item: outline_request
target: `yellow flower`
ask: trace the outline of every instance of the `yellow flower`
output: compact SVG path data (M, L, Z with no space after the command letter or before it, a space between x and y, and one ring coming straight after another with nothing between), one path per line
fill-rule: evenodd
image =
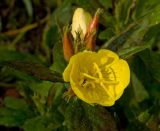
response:
M82 34L80 34L81 38L82 39L83 39L87 31L88 27L92 20L92 18L90 14L83 9L81 8L77 8L74 13L72 20L72 28L71 32L74 38L76 39L76 33L78 32Z
M121 59L113 52L108 50L102 49L97 52L98 53L90 51L85 51L78 53L71 57L70 61L63 74L64 81L69 82L70 82L71 86L72 89L77 96L77 97L86 102L90 104L99 104L105 106L112 106L115 102L116 100L120 98L123 93L124 89L126 88L129 83L130 79L130 72L129 67L126 61Z

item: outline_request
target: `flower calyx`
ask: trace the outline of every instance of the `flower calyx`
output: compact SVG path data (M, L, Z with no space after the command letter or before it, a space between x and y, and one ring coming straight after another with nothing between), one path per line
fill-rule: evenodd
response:
M72 42L70 33L69 28L67 25L65 28L64 26L63 32L64 30L63 37L63 51L64 57L66 61L69 61L72 55L73 57L74 53L74 50Z

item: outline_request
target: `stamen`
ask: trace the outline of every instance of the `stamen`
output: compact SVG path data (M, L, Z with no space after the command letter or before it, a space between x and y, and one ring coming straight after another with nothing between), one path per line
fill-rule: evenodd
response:
M110 70L112 71L115 81L116 79L116 75L113 69L110 67Z
M102 82L100 84L102 88L106 91L109 96L112 97L114 96L106 87Z
M85 73L82 73L85 77L93 80L97 80L97 78L92 76Z
M100 69L96 63L93 63L93 65L100 79L104 78L103 77L103 76Z
M103 81L102 79L103 83L108 84L114 84L115 85L119 83L120 82L114 81L107 81L103 79Z
M95 84L92 82L87 82L84 84L83 85L84 88L89 88L90 87L95 88Z

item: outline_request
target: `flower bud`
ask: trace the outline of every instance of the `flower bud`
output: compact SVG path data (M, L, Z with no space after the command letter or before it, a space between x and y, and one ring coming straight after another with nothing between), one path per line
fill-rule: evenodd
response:
M87 34L85 35L87 35L93 32L94 30L95 32L98 28L99 19L101 12L102 14L102 9L98 9L96 12L94 17L89 26L87 30Z
M85 38L84 38L86 42L86 49L93 50L95 50L95 45L96 37L95 39L97 30L98 29L99 17L102 12L102 9L98 9L95 14L95 15L93 19L88 27L87 32L85 35Z
M77 35L76 34L76 33L80 33L81 40L82 39L83 39L85 35L89 25L90 25L92 18L90 14L83 9L81 8L77 8L74 13L72 21L72 28L71 32L75 40Z
M64 57L66 61L69 61L70 57L74 55L74 51L71 39L70 40L69 34L68 27L66 27L64 28L63 41L63 49Z
M86 41L86 48L87 50L91 50L94 51L95 49L96 36L94 35L93 35L89 37L88 38Z

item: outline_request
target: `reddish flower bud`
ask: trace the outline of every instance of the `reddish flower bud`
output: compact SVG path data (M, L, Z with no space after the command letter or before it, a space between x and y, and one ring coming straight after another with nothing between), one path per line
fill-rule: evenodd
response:
M71 39L69 36L69 31L68 27L66 27L64 28L63 41L63 49L64 57L66 61L69 61L70 57L74 55L74 51Z
M96 12L94 17L89 26L85 37L89 37L87 36L90 35L92 32L97 30L98 28L99 19L101 12L102 14L102 9L98 9Z
M94 51L95 49L95 45L96 39L95 35L91 35L93 36L87 38L86 43L86 49Z
M102 13L102 9L98 9L95 14L95 15L88 28L87 32L85 36L86 46L86 48L90 50L94 50L95 48L95 41L96 39L95 38L98 27L99 19L100 14Z

